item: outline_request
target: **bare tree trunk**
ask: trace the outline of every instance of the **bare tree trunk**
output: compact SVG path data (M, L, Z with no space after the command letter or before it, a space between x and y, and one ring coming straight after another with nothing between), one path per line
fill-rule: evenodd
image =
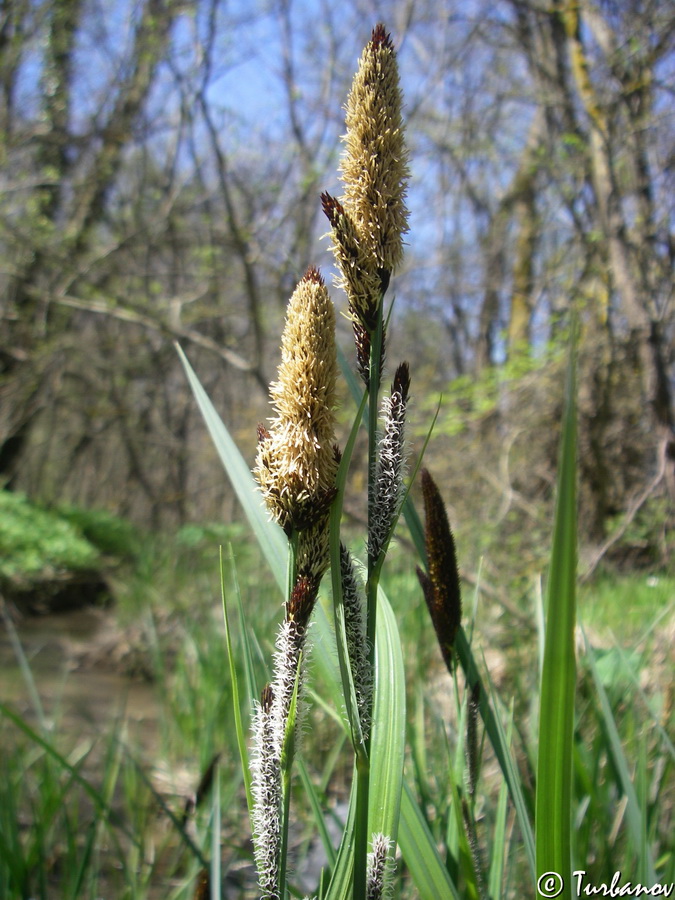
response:
M494 347L494 334L498 326L500 294L507 279L508 239L509 228L514 219L517 227L516 250L512 270L511 299L508 317L508 350L518 345L529 347L531 318L533 310L532 294L534 259L537 241L536 184L541 165L541 148L544 140L546 123L542 108L534 116L520 162L510 184L500 199L497 209L492 213L484 239L485 265L484 296L480 314L479 339L476 363L479 370L493 361Z
M615 169L612 149L621 138L612 132L610 122L597 97L589 75L588 62L581 34L582 15L590 9L585 1L579 4L566 1L561 6L567 40L567 50L575 86L590 123L590 155L592 179L596 197L599 222L606 238L608 259L613 286L621 299L621 306L630 330L630 340L638 349L644 394L655 424L660 453L670 462L665 473L671 497L675 500L675 425L671 387L667 376L666 349L654 300L653 255L648 259L644 258L645 251L653 244L653 217L649 201L646 157L640 150L640 137L636 139L632 163L640 178L641 215L633 227L640 229L631 237L621 202L622 194ZM636 91L627 81L635 79L636 73L621 72L615 69L614 74L622 77L623 99L631 97ZM651 72L637 72L638 91L644 92L651 79ZM603 22L605 41L609 43L608 26ZM640 131L641 122L633 122L635 135Z

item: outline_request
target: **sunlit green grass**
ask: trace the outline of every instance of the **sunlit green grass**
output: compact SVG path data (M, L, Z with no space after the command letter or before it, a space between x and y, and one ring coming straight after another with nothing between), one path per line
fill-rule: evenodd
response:
M230 599L235 660L241 660L236 592L263 649L253 655L261 682L280 610L279 596L258 551L241 529L204 526L148 545L134 575L119 583L118 618L146 656L156 698L158 757L151 758L114 717L96 740L78 735L57 715L44 732L37 712L24 702L22 716L35 740L5 714L0 725L6 771L0 805L0 897L191 897L201 864L179 829L185 806L207 766L218 752L224 867L233 866L227 897L255 896L243 786L232 718L232 697L219 596L218 549L225 545L225 589ZM647 837L666 876L673 862L668 823L673 807L673 758L667 748L666 671L645 649L672 618L672 580L669 576L628 575L601 576L579 588L579 614L595 651L580 655L574 764L574 854L585 865L591 859L598 877L637 858L636 837L622 818L621 770L613 752L594 677L603 689L649 821ZM397 617L402 643L409 708L407 726L409 778L435 840L444 842L453 828L448 752L464 768L452 746L460 737L454 713L454 687L440 659L414 572L407 536L403 528L400 542L393 547L384 585ZM515 647L510 632L520 627L491 598L465 584L466 628L476 595L478 609L474 653L484 644L483 626L488 627L490 651L500 653L499 692L506 709L513 698L520 710L532 708L536 697L537 645L534 627L527 637L529 653ZM339 729L317 701L312 705L304 744L308 771L328 806L345 799L350 777L349 758ZM495 857L501 783L487 747L478 788L482 812L478 834L487 860ZM516 829L509 832L502 895L535 896L522 887L528 869ZM301 791L296 791L300 857L314 850L311 811ZM209 857L210 794L188 827L197 849ZM521 761L535 759L529 728L522 721L512 750ZM404 866L401 876L401 897L418 895ZM530 791L526 765L522 772L526 798ZM51 753L35 741L39 738L55 750Z
M637 572L621 574L601 574L591 581L581 585L579 592L579 611L584 624L604 638L612 636L620 642L629 644L648 632L653 626L657 629L664 626L675 613L675 577L664 573Z

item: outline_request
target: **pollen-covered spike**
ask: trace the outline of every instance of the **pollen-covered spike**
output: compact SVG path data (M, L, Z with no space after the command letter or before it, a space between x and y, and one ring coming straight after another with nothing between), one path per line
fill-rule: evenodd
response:
M334 428L335 387L338 367L335 340L335 312L322 278L317 268L310 268L301 279L290 300L282 340L282 357L277 380L269 389L276 414L268 429L260 429L255 473L268 509L287 534L307 528L322 514L334 489L337 466L333 449L335 443Z
M409 173L402 115L402 99L396 54L390 38L383 26L378 24L362 54L346 105L346 122L345 151L341 164L344 193L341 202L378 269L389 274L397 269L403 257L403 236L408 230L405 198Z
M421 475L425 514L425 540L428 575L418 569L418 575L447 669L452 672L454 639L461 622L461 592L454 540L449 525L443 500L429 471L423 468Z
M303 624L296 620L287 618L280 626L276 643L276 651L274 655L274 698L270 716L272 724L272 738L276 756L282 766L287 753L288 743L288 723L294 696L297 696L297 701L292 742L295 750L301 731L304 709L304 686L306 665L305 650L307 631L307 623Z
M297 574L306 577L316 584L317 591L323 575L330 565L329 538L329 524L328 513L326 512L307 528L301 531L298 536L298 545L296 557Z

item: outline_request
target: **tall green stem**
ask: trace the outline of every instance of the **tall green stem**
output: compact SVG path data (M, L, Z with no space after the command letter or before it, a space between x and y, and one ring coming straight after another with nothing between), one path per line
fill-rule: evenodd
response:
M372 534L374 507L375 483L377 464L377 433L379 406L379 396L384 332L383 305L381 302L376 326L371 336L369 367L369 404L368 427L368 535ZM375 568L376 561L368 554L367 607L367 633L370 650L371 667L374 667L377 588L378 577Z
M283 800L280 857L279 874L279 895L281 900L285 900L287 895L286 882L288 847L288 841L290 809L291 781L291 768L289 764L282 774L282 794Z
M376 326L371 335L369 366L368 460L368 530L371 534L377 463L377 437L380 379L382 360L384 325L383 316L383 306L381 302ZM357 759L356 775L357 781L354 869L354 900L365 900L368 845L369 840L368 825L370 782L370 766L368 757L370 749L370 733L366 739L366 755ZM375 568L376 561L368 555L368 577L366 589L367 603L367 633L369 649L369 663L373 674L375 665L376 605L379 576Z

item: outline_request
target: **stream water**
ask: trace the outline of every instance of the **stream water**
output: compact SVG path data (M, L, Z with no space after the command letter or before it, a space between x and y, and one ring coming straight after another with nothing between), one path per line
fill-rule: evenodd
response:
M130 741L152 755L158 737L157 703L153 686L115 671L112 667L93 664L87 657L88 651L103 640L113 621L110 614L98 609L82 609L64 613L22 617L12 624L8 624L5 617L0 619L0 699L33 723L38 715L32 681L47 721L56 720L59 732L85 736L97 736L108 731L113 722L121 717L125 723ZM28 678L20 663L21 654L26 659L30 673ZM17 651L16 640L22 649Z

